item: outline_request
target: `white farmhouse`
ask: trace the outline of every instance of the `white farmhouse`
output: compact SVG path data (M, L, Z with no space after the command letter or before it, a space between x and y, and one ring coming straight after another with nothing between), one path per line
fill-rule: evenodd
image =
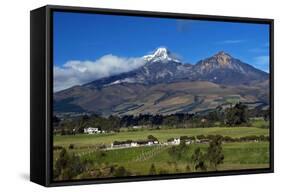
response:
M185 140L185 144L187 144L188 145L193 143L193 141L191 140Z
M180 143L180 138L175 138L173 142L174 145L179 145Z
M84 133L89 134L97 134L102 132L99 128L87 127L89 128L84 128Z
M179 145L180 143L180 138L172 138L168 140L168 144L173 145Z
M135 129L139 129L143 127L141 126L133 126L132 128Z
M147 144L148 145L150 146L154 144L154 141L148 141Z
M131 147L137 147L138 145L138 143L133 141L132 143L131 141Z

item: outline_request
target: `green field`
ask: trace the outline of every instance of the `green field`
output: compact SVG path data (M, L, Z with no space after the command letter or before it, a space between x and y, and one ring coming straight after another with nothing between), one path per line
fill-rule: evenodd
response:
M196 147L201 147L204 151L209 146L202 144L195 144L188 146L187 154L184 154L185 157L181 160L177 160L177 167L176 169L174 164L175 160L167 152L168 147L164 147L161 151L155 147L147 147L124 149L115 150L107 151L105 156L102 158L95 158L94 154L85 155L85 158L89 158L96 162L101 163L109 163L114 162L125 167L139 175L143 175L147 174L152 162L155 164L157 170L159 171L163 170L169 173L177 172L185 172L185 167L188 165L193 166L190 164L191 160L191 155ZM267 142L262 142L260 143L229 143L223 145L223 151L225 156L225 160L223 165L218 169L224 170L249 168L260 167L268 167L269 160L269 156L268 149L269 147ZM138 160L140 154L147 154L147 157ZM179 168L179 171L175 170Z
M84 146L101 144L110 145L114 141L121 141L130 139L133 140L146 139L148 135L152 135L156 137L161 142L165 142L169 138L173 137L174 138L186 135L186 136L207 135L214 135L218 134L224 136L236 137L240 137L254 135L265 135L265 136L269 135L269 129L264 129L252 127L216 127L212 128L199 128L179 129L149 130L131 131L116 133L111 133L92 135L81 134L81 135L54 136L54 145L60 145L58 146L68 147L70 143L76 146Z
M182 136L213 135L218 134L224 136L229 136L234 138L255 135L260 135L269 136L269 129L249 127L217 127L213 128L202 128L180 129L149 130L127 131L116 133L110 133L94 135L79 134L81 135L54 136L54 145L66 148L68 152L76 155L86 162L90 162L89 170L101 169L109 165L123 166L133 175L147 175L153 163L158 174L166 173L170 174L174 173L191 172L196 171L192 163L191 157L195 149L199 147L203 153L207 150L209 144L195 144L187 145L187 149L180 159L176 159L167 152L172 146L147 146L132 148L115 149L97 150L96 146L103 144L108 146L114 141L133 140L146 139L148 135L152 135L159 139L160 142L166 142L167 139L172 137L176 138ZM269 142L263 142L243 142L223 143L222 147L224 156L224 163L218 166L218 170L233 170L244 169L269 168ZM54 150L54 163L55 163L61 150ZM95 176L83 175L77 175L76 179L87 178L92 178ZM70 144L74 145L74 149L69 149ZM207 171L212 171L208 169Z

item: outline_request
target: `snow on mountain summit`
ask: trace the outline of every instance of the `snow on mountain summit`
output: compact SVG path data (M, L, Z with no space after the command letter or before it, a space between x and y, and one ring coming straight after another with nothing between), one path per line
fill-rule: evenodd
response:
M144 56L143 59L148 62L160 62L158 61L165 62L172 61L177 62L181 62L173 57L168 49L164 47L161 47L157 49L153 54Z
M141 57L145 62L145 64L134 70L96 80L85 85L85 86L97 88L98 87L111 86L124 83L150 85L158 83L167 83L183 81L207 81L220 84L233 85L237 85L251 82L252 81L268 80L268 75L264 72L257 69L252 66L233 57L229 54L223 51L218 52L214 55L200 61L193 65L191 64L185 64L176 59L170 51L166 48L160 47L151 54Z

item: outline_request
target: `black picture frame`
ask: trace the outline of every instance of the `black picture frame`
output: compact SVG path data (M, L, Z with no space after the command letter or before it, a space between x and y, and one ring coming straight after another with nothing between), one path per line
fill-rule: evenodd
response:
M267 173L274 173L274 19L269 19L223 16L190 14L180 13L156 12L129 10L107 9L81 7L59 6L53 5L49 5L30 11L30 57L31 69L30 112L30 178L31 181L44 186L55 186L74 185L89 184L138 181L170 179L187 178L233 175ZM55 11L76 12L134 16L166 18L202 20L250 23L270 24L270 119L270 168L228 171L210 172L203 172L183 174L164 175L152 176L139 176L119 178L112 178L84 180L56 182L52 181L52 131L51 127L52 123L52 107L53 73L53 37L52 33L53 29L53 20L52 13Z

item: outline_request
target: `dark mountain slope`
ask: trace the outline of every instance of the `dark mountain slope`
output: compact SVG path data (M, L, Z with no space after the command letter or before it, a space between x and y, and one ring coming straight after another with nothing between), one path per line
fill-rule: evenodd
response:
M218 106L228 102L239 101L249 103L261 103L263 106L268 105L269 97L269 87L268 74L232 57L228 54L224 52L220 52L209 58L199 61L196 65L184 64L177 59L165 48L160 48L152 54L142 57L146 62L143 66L135 70L125 73L104 78L79 86L75 86L65 90L54 93L54 111L57 112L93 112L105 115L109 115L113 114L118 115L145 113L162 114L169 114L179 112L198 112L216 108Z

